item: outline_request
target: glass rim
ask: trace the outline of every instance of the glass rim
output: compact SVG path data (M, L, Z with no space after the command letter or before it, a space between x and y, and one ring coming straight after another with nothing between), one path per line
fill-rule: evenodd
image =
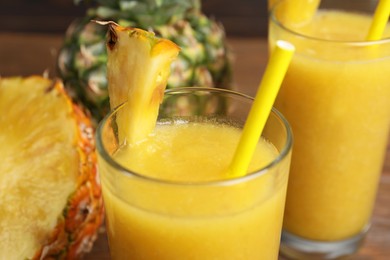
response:
M291 126L283 115L278 110L273 107L271 112L279 119L287 134L285 142L282 149L280 149L279 153L271 162L257 170L250 172L244 176L227 179L207 181L186 182L182 181L173 181L161 179L144 175L131 170L125 167L113 159L111 155L106 150L103 143L102 136L103 128L111 117L127 103L125 102L107 113L97 126L95 139L96 141L96 149L99 156L115 170L122 174L137 178L148 182L152 182L160 184L179 186L213 186L232 185L249 181L267 173L285 158L288 156L292 148L293 138ZM170 95L179 93L188 93L205 91L214 93L217 92L241 97L253 102L254 98L248 95L232 90L219 88L199 87L179 87L177 88L169 89L165 90L164 95Z
M326 43L330 43L344 45L358 46L361 47L375 45L379 45L390 44L390 36L379 40L374 40L366 41L368 40L353 41L333 40L329 39L325 39L308 35L297 32L294 30L286 26L281 22L279 20L276 16L275 13L276 8L285 2L286 0L282 1L278 1L277 4L276 2L269 12L269 20L277 26L281 28L283 30L297 37L314 41ZM334 9L337 10L342 10L340 9ZM333 9L328 8L328 9L333 10Z

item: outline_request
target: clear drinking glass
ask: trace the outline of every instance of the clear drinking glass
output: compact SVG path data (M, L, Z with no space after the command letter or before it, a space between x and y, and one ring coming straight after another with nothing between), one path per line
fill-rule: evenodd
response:
M127 104L124 104L105 117L98 127L97 134L98 163L102 184L110 251L113 259L273 259L277 259L278 255L292 143L292 137L288 123L279 112L273 110L262 135L278 149L278 155L267 166L256 170L244 177L230 179L200 182L169 181L145 176L126 168L112 157L124 145L118 142L118 126L116 122L116 115ZM167 90L160 109L158 122L162 124L178 118L184 122L209 120L242 128L252 103L252 98L235 92L219 89L195 88Z
M285 115L293 130L295 143L287 194L281 250L286 255L301 259L310 259L314 257L329 259L354 253L359 248L369 227L379 179L382 169L389 132L390 118L390 27L387 27L383 40L375 41L365 41L377 2L349 0L339 1L323 0L313 20L292 23L282 10L286 2L282 0L274 6L270 15L269 30L269 43L271 49L277 40L286 40L295 45L296 51L280 91L275 107Z

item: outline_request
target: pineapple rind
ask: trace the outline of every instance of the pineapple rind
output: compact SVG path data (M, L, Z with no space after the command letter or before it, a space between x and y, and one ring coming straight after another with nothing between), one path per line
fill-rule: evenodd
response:
M33 259L65 259L72 260L81 258L83 254L90 251L97 236L97 231L103 222L104 211L99 177L97 172L96 159L94 140L94 130L90 120L78 106L72 104L74 116L78 123L78 127L76 133L78 142L77 149L80 158L79 169L79 173L77 183L78 189L68 196L67 204L57 225L57 230L52 233L52 238Z

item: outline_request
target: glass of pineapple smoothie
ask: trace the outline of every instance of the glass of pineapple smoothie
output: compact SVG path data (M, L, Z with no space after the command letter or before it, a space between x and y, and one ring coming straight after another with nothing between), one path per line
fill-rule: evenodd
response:
M232 91L218 89L196 88L171 89L165 93L155 131L144 140L131 146L118 142L118 126L116 120L117 114L125 107L126 103L115 110L102 121L97 132L98 159L107 219L106 224L109 240L110 251L113 259L201 259L277 259L279 247L292 143L292 137L288 124L281 114L275 110L272 111L246 176L238 178L229 178L228 169L244 123L252 103L252 98Z
M352 0L336 1L323 0L313 19L298 23L285 22L290 21L281 10L285 2L277 3L271 13L269 27L269 37L270 49L277 40L286 40L295 45L296 51L278 96L275 107L285 115L293 130L295 142L288 188L281 249L283 253L298 259L312 259L316 257L330 259L355 252L361 243L369 226L389 133L390 119L390 25L387 26L382 40L374 41L365 41L377 2Z

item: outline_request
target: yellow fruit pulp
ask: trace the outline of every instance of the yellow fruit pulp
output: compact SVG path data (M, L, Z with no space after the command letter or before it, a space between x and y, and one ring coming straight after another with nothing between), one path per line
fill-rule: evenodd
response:
M111 253L114 259L202 259L277 259L287 180L287 167L275 169L249 181L226 184L204 184L210 181L227 179L227 170L240 136L241 131L236 128L209 123L196 123L176 122L176 124L158 124L154 133L146 140L141 143L123 148L114 155L115 160L135 172L158 181L145 181L145 179L132 178L122 173L115 174L103 165L101 171L105 204L107 211L107 226ZM278 150L271 144L262 139L258 146L250 168L253 171L267 165L277 156ZM182 185L168 184L171 182L198 183L194 185ZM164 180L169 183L163 183L158 180Z
M75 190L79 164L77 151L74 147L75 143L76 125L75 120L70 116L71 109L70 100L56 90L58 83L39 77L30 77L28 78L0 78L0 142L0 155L1 159L0 170L0 259L31 259L42 244L46 243L56 225L71 192Z
M327 41L320 41L294 36L271 23L270 32L270 41L272 46L278 39L290 40L296 47L296 53L291 64L275 105L286 117L293 129L295 140L287 199L284 227L288 231L309 239L330 241L349 238L361 232L369 222L372 210L379 177L381 171L390 125L390 62L389 41L379 46L344 45ZM292 29L302 34L323 39L342 41L363 41L370 25L371 17L334 11L321 11L310 24ZM384 34L390 36L390 27Z

